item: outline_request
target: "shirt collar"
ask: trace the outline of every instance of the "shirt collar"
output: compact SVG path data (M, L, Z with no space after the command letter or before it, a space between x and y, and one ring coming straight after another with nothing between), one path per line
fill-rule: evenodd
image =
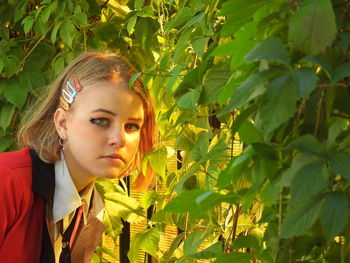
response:
M93 183L92 183L82 190L80 194L77 190L71 177L65 161L63 153L61 153L61 159L55 162L54 166L55 172L55 188L53 206L53 219L55 223L74 212L79 206L83 205L83 212L84 224L88 223L87 222L87 215L89 210L89 206L93 188Z

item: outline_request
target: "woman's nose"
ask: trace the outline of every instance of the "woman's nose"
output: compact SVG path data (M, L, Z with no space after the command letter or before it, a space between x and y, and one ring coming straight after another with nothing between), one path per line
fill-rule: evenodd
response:
M110 141L109 145L115 145L119 147L121 147L125 146L125 131L122 129L115 129L111 134Z

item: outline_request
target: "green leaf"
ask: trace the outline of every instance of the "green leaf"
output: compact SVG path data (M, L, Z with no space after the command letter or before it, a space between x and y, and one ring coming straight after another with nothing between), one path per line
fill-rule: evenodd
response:
M318 80L318 76L310 69L306 68L304 69L300 69L294 70L294 74L297 90L297 99L305 98L307 96L316 88L316 84Z
M13 115L15 111L15 107L14 105L6 104L1 107L0 116L0 127L4 130L5 130L10 126Z
M9 135L4 135L6 136L0 137L0 152L6 151L14 142L14 137Z
M136 233L133 237L130 244L130 248L127 255L131 263L132 263L136 262L138 254L140 250L140 245L142 241L142 233Z
M264 59L266 60L282 62L282 63L289 64L290 62L289 54L288 53L282 42L279 38L275 37L271 37L261 42L252 50L245 57L246 61L250 62L254 60L259 60Z
M320 142L319 142L317 138L310 134L306 134L299 137L294 140L288 144L287 149L296 149L304 153L309 154L318 155L322 155L324 152L324 145Z
M19 61L13 56L8 56L5 60L4 68L8 75L10 77L14 75L16 73L18 65L19 65Z
M164 209L167 212L180 213L184 213L192 211L192 210L198 206L196 202L196 198L202 194L206 192L206 191L198 189L194 190L192 190L186 191L182 193L170 202Z
M61 39L70 47L72 46L72 42L75 37L76 37L77 33L77 31L75 27L71 22L67 21L63 23L61 27L60 34Z
M194 112L197 112L197 104L199 100L201 93L202 89L203 88L199 87L195 89L194 89L180 97L177 102L177 106L181 109L185 109L190 110Z
M303 233L307 230L310 229L318 218L323 204L323 199L316 198L310 199L306 202L297 207L288 214L284 220L281 227L281 238L290 238L294 236L297 236Z
M328 130L328 135L326 143L327 147L327 149L331 148L340 134L347 129L347 124L346 120L340 119L336 119L331 125Z
M134 4L134 8L137 9L141 9L144 3L144 0L135 0Z
M317 194L325 188L327 187L328 183L328 175L329 177L328 171L324 163L320 159L306 165L300 169L298 171L295 175L291 183L291 190L290 188L291 196L291 204L301 203L307 200L311 197Z
M263 85L270 75L270 71L263 71L249 76L238 88L236 88L228 104L218 115L221 116L228 113L232 111L233 109L242 107L243 105L248 103L250 99L252 99L251 95L257 90L264 88Z
M175 14L164 27L165 32L166 31L169 31L170 29L178 27L186 23L191 20L191 19L195 14L196 13L194 9L185 6L185 7L182 8L177 12Z
M200 98L199 103L204 104L215 103L217 100L219 95L222 90L223 86L226 84L230 77L231 77L232 73L227 63L219 63L219 64L212 66L206 73L204 77L204 84L203 91Z
M215 263L250 263L253 258L253 256L252 255L248 253L238 252L232 252L232 253L219 256L214 262Z
M345 193L341 193L330 193L325 197L325 201L321 211L320 218L322 228L328 242L332 240L334 236L338 235L344 228L347 224L349 220L349 203L347 197Z
M143 195L142 200L143 204L145 209L148 209L151 205L155 203L155 202L160 196L160 194L158 192L154 191L148 191Z
M234 241L231 247L233 249L247 248L251 248L254 249L255 252L257 252L261 250L261 243L257 236L251 235L247 235L249 236L238 236Z
M206 160L206 156L208 152L209 142L209 134L206 132L201 132L199 135L198 139L191 152L191 159L196 162L204 161Z
M162 147L158 148L149 153L147 157L151 166L154 170L157 173L162 177L164 178L165 177L165 173L167 157L167 151L166 147Z
M208 259L216 257L222 254L223 254L223 243L220 241L217 242L203 250L197 253L190 255L191 258L200 259Z
M137 79L142 73L143 72L138 72L133 75L132 76L130 79L128 84L129 88L133 87L134 84Z
M41 15L35 22L34 28L37 34L42 35L40 36L45 36L47 33L49 29L48 23L47 23L43 21Z
M248 144L257 142L261 142L262 140L259 132L252 122L245 120L240 126L238 131L240 140L243 142Z
M272 81L267 88L267 91L261 102L261 108L260 112L262 121L264 126L264 132L265 136L269 135L273 131L287 121L294 115L296 108L296 92L289 75L284 75L277 78Z
M341 176L347 180L350 180L350 165L349 167L350 161L350 154L345 152L340 152L330 155L331 160L330 161L332 170L336 173L341 175Z
M21 86L17 78L8 79L7 86L4 90L4 95L7 100L13 104L19 109L21 109L25 103L27 98L28 92L28 87L25 86Z
M142 233L141 245L140 243L140 245L143 250L154 257L157 258L157 250L160 239L160 234L157 228L151 228Z
M185 240L183 249L184 253L184 256L189 256L193 254L198 250L200 246L208 235L209 235L209 232L204 231L200 230L196 230L189 234Z
M62 24L62 22L58 22L57 25L56 23L51 33L51 42L54 44L56 41L57 33L60 28Z
M186 29L182 31L181 35L176 44L173 57L174 62L177 63L181 55L187 54L184 51L189 44L190 42L192 31L194 29L190 28L186 28Z
M286 169L282 175L281 179L279 183L280 186L290 187L292 181L294 177L301 168L317 160L319 160L319 157L315 155L304 154L300 154L293 158L293 159L290 167Z
M23 25L23 29L25 34L27 34L33 26L34 22L34 16L28 16L23 19L21 24Z
M133 16L128 19L127 26L127 30L130 36L133 33L135 25L137 21L137 16L135 15Z
M317 65L323 69L327 75L329 79L332 79L332 75L334 74L334 70L331 65L327 62L318 57L312 56L307 56L303 58L302 57L301 61L310 62Z
M348 63L345 63L336 68L334 74L332 81L334 84L344 79L345 78L350 76L350 62L346 62Z
M80 25L78 26L84 27L88 26L87 14L84 12L80 11L80 12L75 13L71 18L75 25Z
M337 30L334 12L332 6L332 2L329 0L306 0L300 7L290 21L289 38L298 48L307 54L316 55L324 51L327 47L331 45L335 38Z

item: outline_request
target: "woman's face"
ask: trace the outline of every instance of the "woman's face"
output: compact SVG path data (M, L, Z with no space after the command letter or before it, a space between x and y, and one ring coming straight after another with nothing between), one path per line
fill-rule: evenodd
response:
M74 181L93 181L95 177L112 178L117 178L127 169L135 156L139 146L141 128L144 121L144 110L141 98L135 93L130 90L126 81L115 81L102 83L87 87L78 93L73 103L72 109L66 112L61 108L55 117L56 127L64 127L63 131L67 137L67 141L65 145L64 154L69 170ZM58 128L59 135L62 135L62 129ZM59 115L62 115L62 119L60 120Z

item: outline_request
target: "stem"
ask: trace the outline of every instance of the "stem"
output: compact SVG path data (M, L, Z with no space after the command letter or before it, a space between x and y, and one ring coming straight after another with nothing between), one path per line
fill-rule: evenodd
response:
M346 116L341 114L337 114L333 113L335 114L331 114L331 116L338 117L345 119L350 120L350 116Z
M325 90L322 90L320 99L319 100L317 107L317 115L316 122L314 130L314 136L317 137L317 136L321 121L322 109L323 101L325 94Z
M188 222L189 213L187 212L185 216L185 224L184 235L184 239L188 238L187 237Z
M319 88L334 87L350 87L350 85L346 83L340 83L330 84L326 83L328 84L320 84L316 86Z
M238 203L234 216L234 220L232 228L233 229L232 234L232 244L234 241L236 236L238 223L238 219L241 212L241 205Z
M282 200L283 196L282 197L283 187L281 187L279 201L279 212L278 217L279 215L278 222L278 236L282 235L281 234L282 216L282 208L283 208L282 204Z

